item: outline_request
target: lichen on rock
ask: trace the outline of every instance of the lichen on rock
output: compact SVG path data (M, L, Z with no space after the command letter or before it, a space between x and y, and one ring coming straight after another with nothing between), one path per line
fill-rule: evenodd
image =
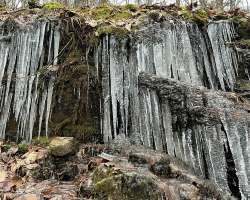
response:
M52 139L51 140L49 146L50 151L52 155L61 157L66 155L69 154L73 154L76 150L77 152L77 147L76 142L73 137L56 137Z

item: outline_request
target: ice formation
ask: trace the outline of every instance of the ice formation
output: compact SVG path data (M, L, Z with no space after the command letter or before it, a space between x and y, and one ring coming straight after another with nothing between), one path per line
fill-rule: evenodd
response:
M118 40L113 36L104 37L97 50L96 62L99 68L101 67L103 93L101 110L102 116L102 132L104 141L108 143L122 135L133 143L142 144L158 150L163 150L188 162L200 174L205 178L211 179L225 190L231 190L233 194L239 193L243 199L250 197L250 189L249 135L250 125L247 117L236 120L232 113L232 105L222 98L212 95L216 90L233 91L236 80L238 67L237 55L233 48L226 45L233 40L236 34L233 23L229 21L221 21L210 23L205 31L200 29L195 23L179 22L170 20L160 23L154 23L143 28L131 39ZM199 88L208 88L212 93L205 98L201 95L194 101L189 101L192 96L188 93L189 89L181 92L187 93L184 99L180 97L180 91L172 89L169 93L178 97L174 100L179 103L173 105L173 99L165 98L155 87L151 88L139 84L138 77L141 72L146 72L160 77L178 81ZM182 114L184 108L196 109L195 105L196 100L214 108L222 108L218 122L214 124L198 123L191 123L189 114Z
M30 141L32 137L34 125L38 116L39 116L39 136L41 129L43 119L45 123L46 135L47 133L48 121L50 113L50 107L53 88L53 78L47 78L50 80L42 81L39 78L40 72L39 70L43 67L56 64L59 46L59 40L60 36L57 22L42 20L33 23L24 25L10 21L6 21L0 25L1 26L0 39L0 59L1 63L0 82L0 101L1 105L0 110L0 137L5 139L6 127L10 118L14 118L18 124L17 137Z

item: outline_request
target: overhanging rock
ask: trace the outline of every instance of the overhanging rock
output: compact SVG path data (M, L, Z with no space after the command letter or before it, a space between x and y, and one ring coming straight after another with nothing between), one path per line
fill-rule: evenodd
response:
M248 147L249 145L250 113L249 102L233 93L229 93L209 90L203 87L198 87L179 82L172 79L168 79L149 74L141 73L139 76L139 86L145 90L155 91L158 95L160 104L159 106L161 111L160 116L162 123L162 144L166 145L166 149L169 154L176 156L187 162L202 175L213 180L219 185L225 189L230 188L230 190L235 192L239 186L242 197L249 198L249 184L250 171L249 158L250 152Z
M232 42L236 33L233 24L229 21L221 21L209 24L206 30L201 30L196 24L181 21L168 20L161 22L141 28L131 39L121 39L108 35L101 41L97 51L96 62L102 74L102 116L101 127L104 141L108 143L114 140L122 142L128 140L132 143L141 144L157 150L163 150L189 163L201 176L214 180L221 188L231 191L234 196L246 198L250 195L249 186L249 171L250 167L249 158L249 129L250 125L249 104L233 93L227 93L221 91L234 91L238 70L238 58L234 48L226 44Z

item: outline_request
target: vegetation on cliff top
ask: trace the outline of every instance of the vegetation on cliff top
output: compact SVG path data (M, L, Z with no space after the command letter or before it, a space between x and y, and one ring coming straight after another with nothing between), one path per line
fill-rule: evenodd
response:
M36 16L38 18L51 17L51 16L62 19L78 20L79 23L87 25L91 27L95 30L95 35L99 36L104 33L120 33L117 35L126 34L129 32L136 29L139 25L151 20L156 21L163 21L170 18L178 20L178 19L182 19L190 21L194 21L205 24L212 20L228 19L232 19L237 22L243 21L247 19L247 13L237 9L229 12L212 10L210 9L197 8L193 9L188 6L182 6L178 7L175 5L164 6L156 5L137 5L129 4L121 6L105 4L94 7L67 8L63 4L56 2L49 2L38 8L17 10L18 11L9 11L5 9L0 10L0 16L2 20L9 18L20 18L25 23Z

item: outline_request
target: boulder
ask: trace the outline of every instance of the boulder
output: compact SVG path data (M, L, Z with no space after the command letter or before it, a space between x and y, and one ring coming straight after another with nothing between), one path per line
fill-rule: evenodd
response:
M157 200L161 198L162 192L161 190L152 177L141 174L137 172L117 172L109 167L106 167L102 165L95 170L92 176L92 180L94 184L93 187L94 192L92 192L98 196L94 197L97 199L104 199L106 198L112 200L142 200L148 199L149 200Z
M50 149L52 155L61 157L70 154L75 153L76 149L76 147L75 142L73 137L56 137L52 139L49 145L49 149Z

